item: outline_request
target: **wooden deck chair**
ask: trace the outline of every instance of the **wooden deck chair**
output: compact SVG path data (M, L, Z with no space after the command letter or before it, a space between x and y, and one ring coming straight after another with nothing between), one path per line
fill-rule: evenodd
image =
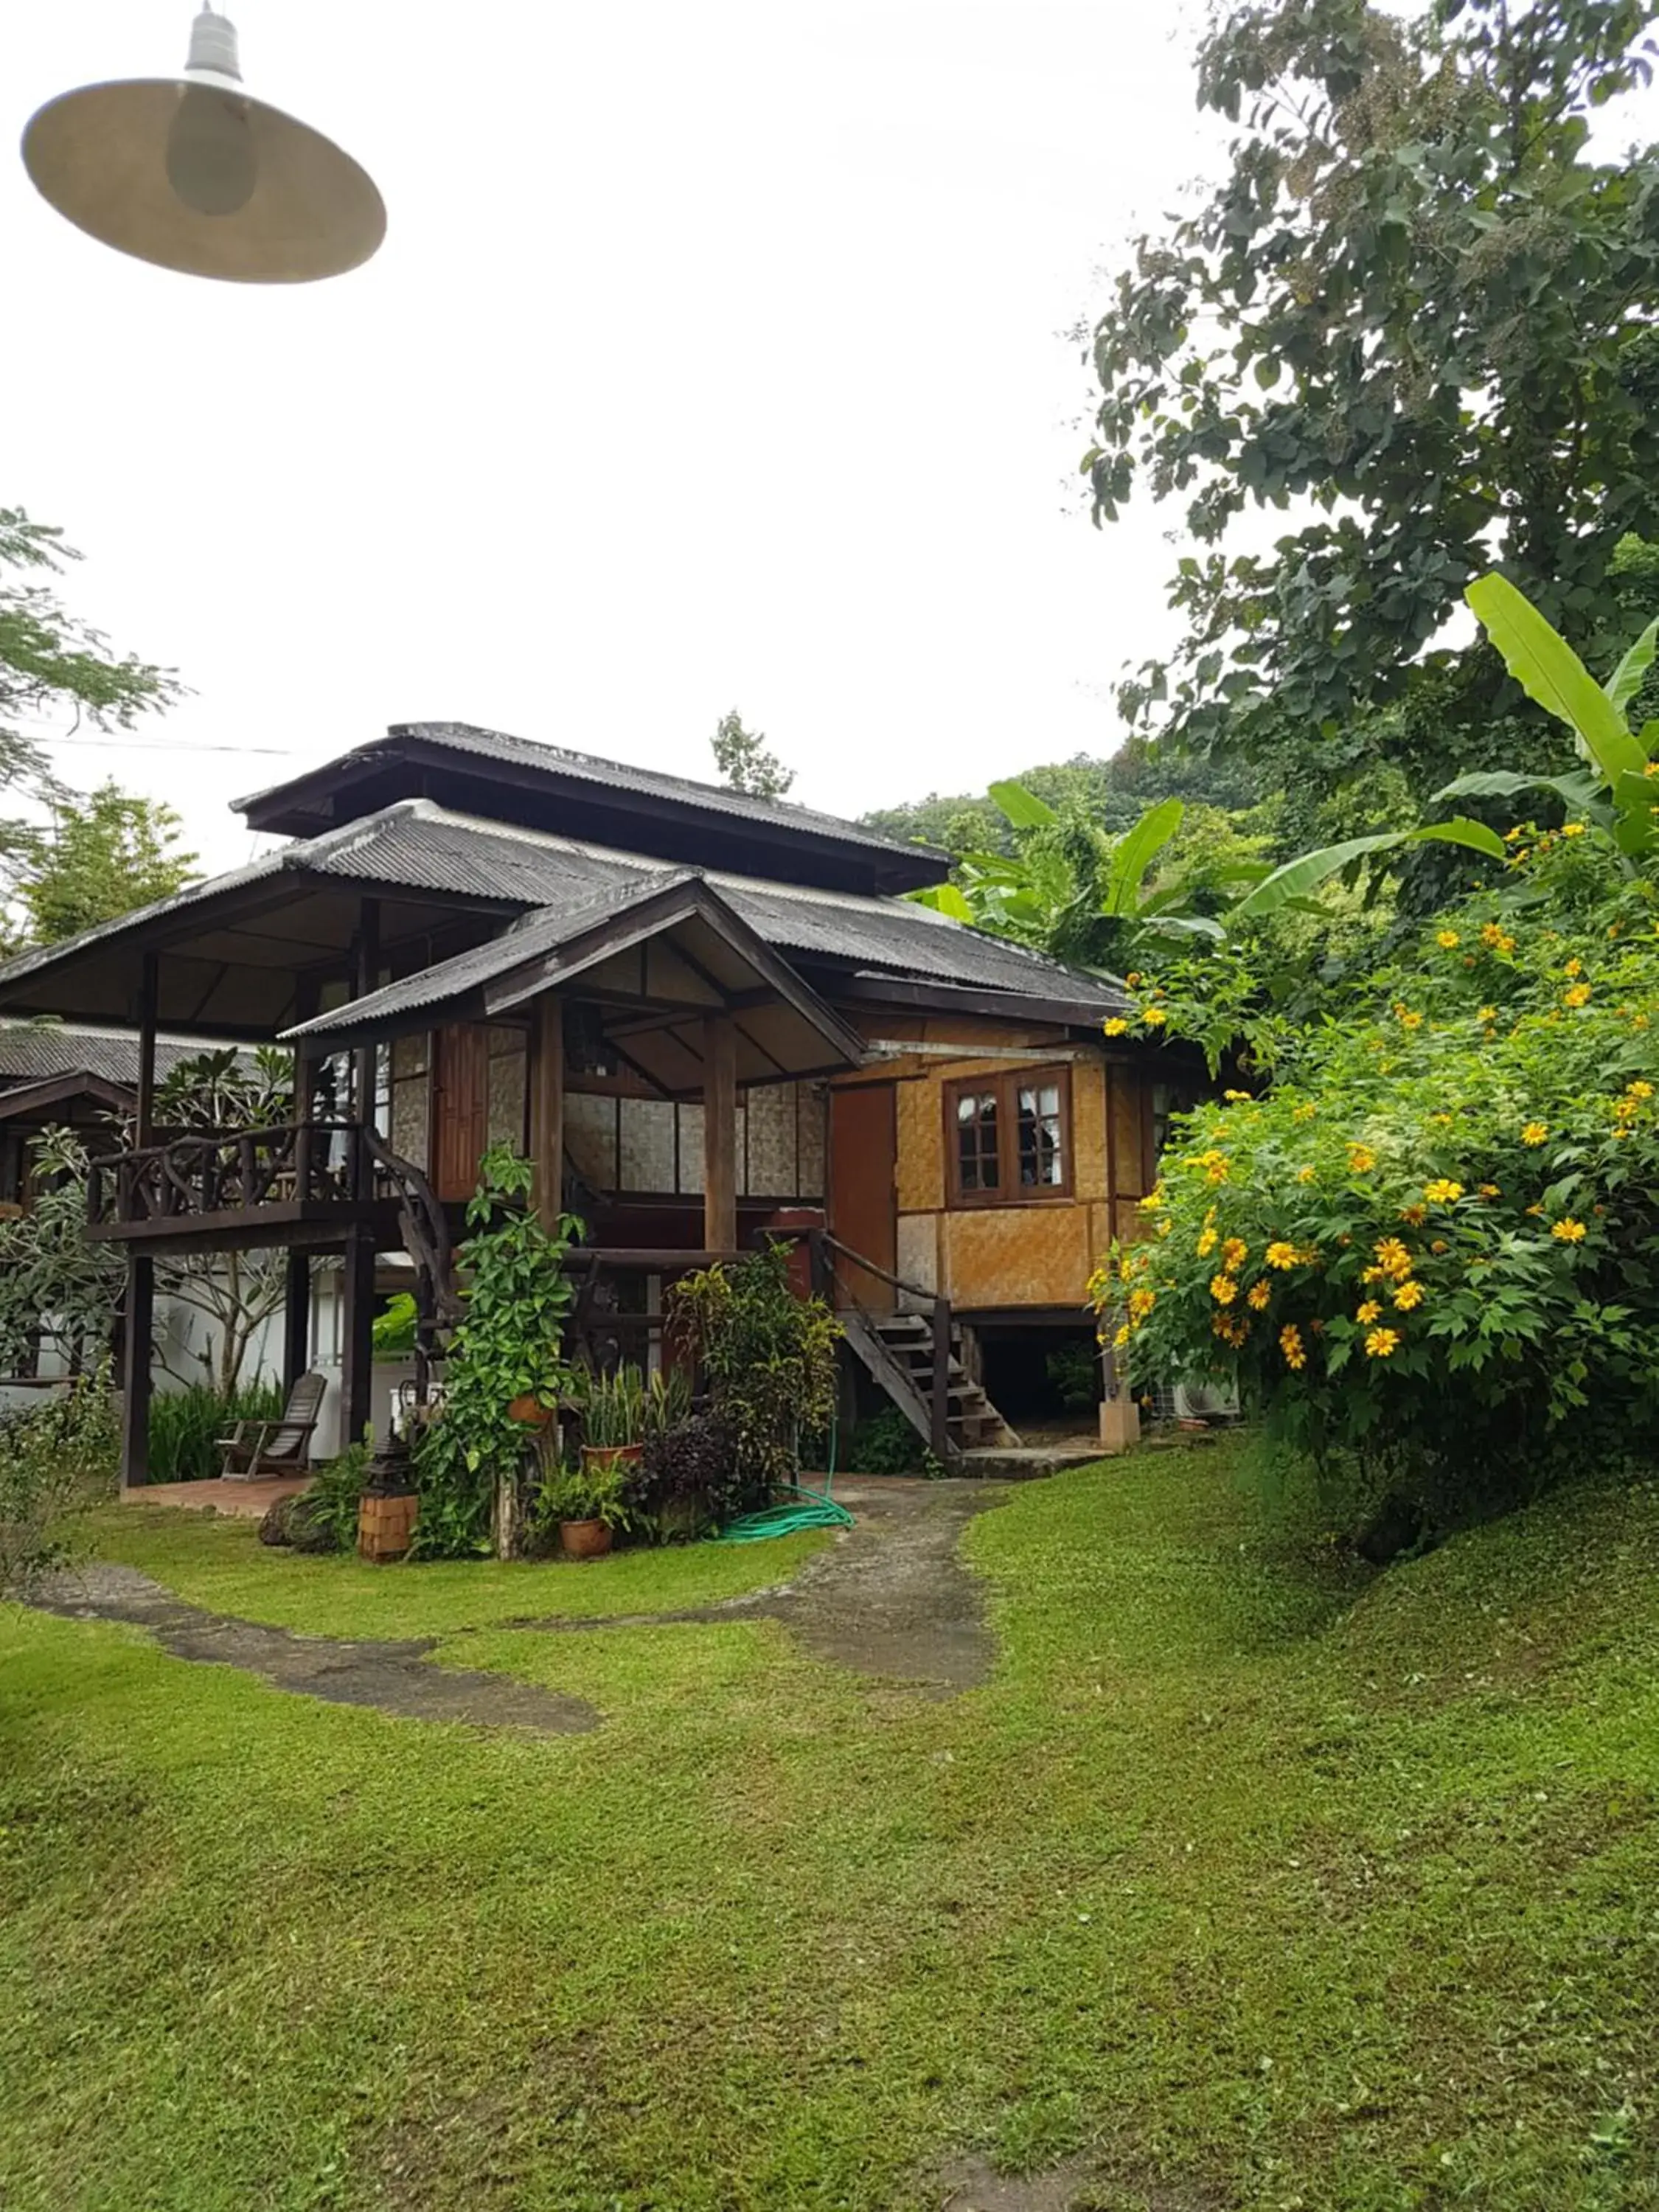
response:
M217 1440L223 1456L222 1470L223 1479L246 1481L305 1473L309 1468L311 1438L316 1428L326 1386L323 1376L308 1371L299 1377L290 1391L283 1413L277 1420L239 1420L231 1436Z

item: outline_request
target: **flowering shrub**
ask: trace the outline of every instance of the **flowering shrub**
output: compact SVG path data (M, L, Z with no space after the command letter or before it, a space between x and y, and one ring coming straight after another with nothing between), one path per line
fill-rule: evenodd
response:
M1113 1249L1092 1285L1103 1328L1137 1385L1189 1376L1236 1380L1245 1403L1323 1462L1359 1463L1371 1489L1407 1494L1431 1521L1505 1502L1563 1463L1659 1442L1659 892L1571 824L1555 835L1519 834L1505 884L1437 917L1414 947L1281 1062L1281 1079L1260 1099L1236 1092L1188 1115L1145 1209L1154 1231L1147 1241Z

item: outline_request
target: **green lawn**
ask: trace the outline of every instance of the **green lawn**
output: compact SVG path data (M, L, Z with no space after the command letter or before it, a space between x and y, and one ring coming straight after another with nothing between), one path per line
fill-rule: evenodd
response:
M1364 1586L1275 1548L1222 1450L1159 1453L1023 1488L969 1529L968 1554L989 1581L1004 1657L988 1687L939 1704L805 1659L773 1622L645 1626L565 1637L502 1626L528 1614L662 1611L779 1577L804 1545L623 1559L586 1568L368 1570L260 1553L245 1528L130 1511L101 1525L100 1550L143 1565L197 1602L311 1630L445 1636L439 1656L509 1672L591 1699L605 1724L579 1737L514 1739L323 1705L163 1656L131 1632L0 1610L0 2202L11 2212L470 2207L487 2212L923 2212L940 2160L971 2148L1028 2170L1086 2146L1101 2163L1098 2205L1182 2212L1659 2207L1653 2026L1659 2002L1659 1489L1580 1493Z

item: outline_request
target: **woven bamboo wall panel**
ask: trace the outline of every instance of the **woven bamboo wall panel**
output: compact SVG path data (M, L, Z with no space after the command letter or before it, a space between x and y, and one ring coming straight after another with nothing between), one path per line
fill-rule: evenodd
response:
M1072 1135L1074 1193L1080 1200L1108 1196L1104 1067L1098 1062L1082 1061L1072 1066Z
M1040 1305L1082 1306L1091 1267L1089 1207L1081 1206L992 1207L949 1212L943 1217L947 1293L955 1304L969 1307Z
M1114 1067L1111 1077L1112 1133L1115 1195L1139 1197L1150 1186L1146 1171L1145 1083L1129 1070Z
M936 1211L944 1206L943 1104L939 1081L924 1079L896 1085L897 1116L896 1201L900 1213Z
M939 1286L939 1250L940 1215L935 1212L900 1214L896 1226L896 1273L907 1281L921 1289L936 1291Z

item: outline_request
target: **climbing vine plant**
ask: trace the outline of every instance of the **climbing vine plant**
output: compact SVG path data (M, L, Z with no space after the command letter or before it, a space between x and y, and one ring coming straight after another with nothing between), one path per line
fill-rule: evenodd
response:
M414 1459L421 1501L416 1549L425 1557L459 1557L487 1553L491 1547L493 1512L498 1488L516 1484L526 1446L526 1429L508 1410L515 1399L532 1398L547 1408L556 1406L568 1376L562 1354L563 1330L574 1294L563 1262L583 1224L562 1215L550 1230L530 1204L532 1175L530 1163L503 1145L486 1152L465 1219L471 1234L456 1255L465 1277L464 1312L446 1359L443 1410L416 1441Z

